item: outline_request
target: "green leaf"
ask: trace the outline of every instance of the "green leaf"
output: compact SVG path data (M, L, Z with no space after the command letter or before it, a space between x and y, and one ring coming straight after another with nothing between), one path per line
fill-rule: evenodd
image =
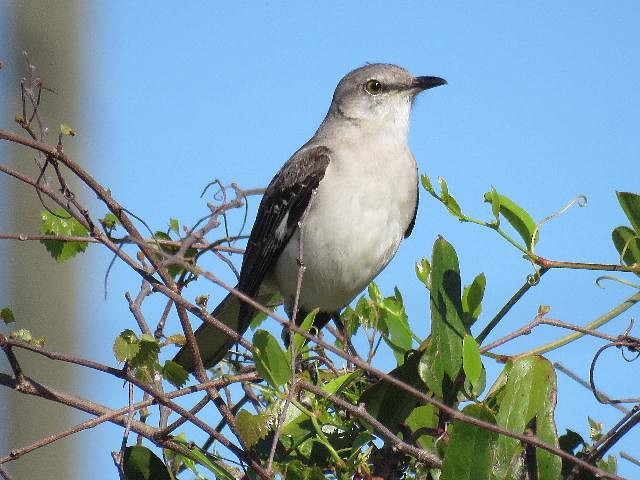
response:
M581 435L574 431L567 429L566 433L559 437L559 445L562 450L568 453L575 454L577 448L585 444L584 440Z
M383 335L384 340L392 349L398 365L403 364L405 353L413 346L412 333L408 321L408 317L402 304L396 297L388 297L382 301L381 308L383 314L380 319L385 324L387 333Z
M430 265L428 261L423 257L420 262L416 262L415 266L415 270L417 278L424 284L427 289L431 289L430 276Z
M169 382L177 388L181 388L187 381L189 373L179 364L171 360L166 360L162 368L162 372L163 378Z
M181 435L174 436L172 440L186 447L189 452L189 458L179 454L174 455L178 458L201 479L202 477L197 471L193 462L194 461L203 466L215 474L217 480L236 480L236 477L226 469L222 467L219 463L214 463L209 457L211 455L206 453L192 443L187 441L184 434L179 434ZM172 450L165 449L164 451L166 456L170 456L174 454Z
M132 366L142 366L146 365L150 366L158 361L158 355L160 351L160 346L158 340L151 336L143 334L139 341L139 349L135 356L129 359Z
M179 235L180 233L179 221L178 220L174 218L170 218L168 225L170 230L174 232Z
M162 371L158 362L158 356L160 349L159 343L152 335L144 334L139 339L132 330L126 328L115 340L113 346L115 357L118 362L122 362L127 361L132 370L135 377L144 382L149 383L153 381L155 372Z
M431 264L431 287L430 294L431 316L431 334L426 346L426 351L420 363L420 375L427 385L438 397L452 402L456 395L451 389L457 378L462 367L462 342L467 330L463 322L461 295L461 284L458 260L455 250L443 237L438 237L433 248L433 256Z
M76 135L76 131L69 126L65 124L60 124L60 133L65 136L74 136Z
M429 404L425 405L419 405L411 411L411 412L404 422L405 424L414 434L419 431L423 431L426 433L417 437L416 441L421 448L430 450L434 450L434 436L427 433L436 429L439 422L439 416L437 408L432 405Z
M461 421L454 421L448 430L449 434L449 444L444 459L440 480L482 480L492 478L493 466L492 454L499 434ZM472 404L464 408L463 413L490 423L496 423L493 413L486 407L480 404Z
M260 303L273 310L284 301L279 293L275 293L270 296L266 298L261 298ZM268 318L267 314L261 311L255 313L250 322L250 329L254 331Z
M476 276L472 283L464 288L462 299L462 304L464 323L469 327L478 319L482 311L482 307L481 303L484 295L486 284L486 278L483 272Z
M444 204L451 214L458 217L462 216L461 208L453 196L449 193L447 185L443 177L439 177L438 180L441 190L441 195L440 199Z
M431 195L436 196L436 193L428 176L426 175L421 175L421 183L422 185Z
M307 315L299 326L301 330L307 333L310 331L313 326L314 321L319 309L316 308L307 314ZM306 341L306 337L298 333L294 333L292 345L297 356L299 354Z
M389 383L382 379L364 391L357 402L364 403L368 412L395 433L401 430L401 426L407 417L420 402L414 397L394 385ZM389 375L422 391L424 390L425 386L418 373L418 365L422 356L421 352L409 352L404 364L391 371Z
M135 333L131 329L126 329L116 338L113 345L113 349L116 359L119 363L122 362L133 359L138 353L140 349L139 341Z
M41 210L41 218L40 233L44 235L69 236L79 236L86 237L88 233L85 227L80 224L75 218L70 217L69 213L59 207L53 214L46 210ZM42 240L41 240L46 249L56 261L61 263L86 250L88 243L84 241Z
M486 403L497 409L496 420L498 425L514 432L524 433L528 430L532 431L538 438L551 445L558 446L558 438L555 428L554 415L557 393L555 370L549 361L539 356L528 356L507 363L500 377L487 396ZM525 467L522 461L523 447L520 441L500 435L495 453L496 462L494 466L495 478L518 478ZM538 449L536 453L538 480L555 480L560 477L561 467L560 458L548 452Z
M359 370L338 376L323 384L321 386L323 390L331 394L336 394L347 387L350 384L356 380L362 377L363 372Z
M499 215L500 213L500 196L498 195L496 190L492 187L490 194L490 198L492 206L492 213L495 219L496 224L499 225L500 221Z
M531 242L535 231L536 225L531 216L521 207L507 197L497 193L494 189L489 192L485 193L484 198L486 202L491 202L492 210L498 201L499 203L499 209L500 213L518 233L524 241L528 250L530 250L532 246ZM498 196L498 200L493 197Z
M45 341L44 337L34 338L30 330L24 329L20 329L10 333L10 338L16 339L33 345L42 347L44 345Z
M588 417L589 429L590 427L589 435L592 441L599 441L602 437L602 432L604 428L604 424L595 420L594 418Z
M606 460L601 459L596 462L596 466L601 469L609 473L613 473L613 474L617 473L617 457L610 455L608 455Z
M237 431L247 448L250 449L254 446L261 440L267 437L269 433L271 424L273 420L272 416L268 414L258 414L254 415L243 408L236 416L236 421Z
M152 451L145 447L139 446L130 446L125 449L123 464L124 471L126 480L173 480L167 468L159 457L155 455Z
M473 387L473 390L477 390L477 388L481 379L483 367L479 347L473 336L466 334L463 340L463 366L464 372L467 378L471 383Z
M614 245L621 256L622 262L629 266L637 264L640 264L640 234L635 232L631 228L624 226L620 226L613 230L612 234L612 238ZM637 272L636 275L640 276Z
M622 208L636 233L640 236L640 195L635 193L627 192L616 192L618 200Z
M253 340L253 353L256 367L260 375L275 388L282 386L290 380L292 374L290 360L287 354L280 346L275 338L267 330L257 330L254 335Z
M299 460L293 460L283 465L282 471L286 480L325 480L326 478L322 470L317 466L311 466L302 462Z
M100 222L106 230L112 230L117 227L121 223L115 215L111 213L107 213L103 218L99 219Z
M15 318L13 312L10 308L6 307L5 307L0 310L0 317L4 322L7 325L15 322Z
M369 296L374 303L378 303L382 302L383 298L379 288L375 282L371 282L368 286L367 289Z

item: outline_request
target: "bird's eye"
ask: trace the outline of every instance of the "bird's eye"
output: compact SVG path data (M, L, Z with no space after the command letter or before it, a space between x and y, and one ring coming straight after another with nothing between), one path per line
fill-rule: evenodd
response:
M383 88L383 86L381 82L375 79L370 79L372 80L367 81L364 87L366 91L367 92L372 95L377 95L382 92Z

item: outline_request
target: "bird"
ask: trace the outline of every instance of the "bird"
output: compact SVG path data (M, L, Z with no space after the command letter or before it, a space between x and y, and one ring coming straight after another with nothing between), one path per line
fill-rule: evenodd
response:
M448 83L438 76L415 76L405 69L392 64L376 63L365 65L349 72L338 83L326 116L313 136L295 152L275 175L264 192L245 250L236 289L262 305L276 294L282 295L286 313L300 323L310 311L318 309L313 325L319 329L347 305L386 267L397 251L402 240L410 235L415 223L419 196L417 163L408 145L410 112L416 96L421 92ZM208 323L203 323L194 333L205 369L213 366L223 359L235 341ZM210 314L241 335L245 332L257 311L230 292ZM173 360L190 372L194 371L195 363L188 345L183 345ZM301 263L304 270L295 313L298 274ZM303 259L299 258L302 239Z

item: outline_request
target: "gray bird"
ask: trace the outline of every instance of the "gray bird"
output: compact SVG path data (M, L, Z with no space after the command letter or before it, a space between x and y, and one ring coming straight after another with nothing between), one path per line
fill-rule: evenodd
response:
M414 98L424 90L446 84L443 78L428 76L416 77L403 68L389 64L370 64L349 72L337 85L328 113L314 136L289 159L271 181L264 194L246 248L237 289L262 304L278 292L282 295L287 313L291 318L296 294L300 235L302 231L304 273L296 318L300 322L312 309L319 308L314 325L321 328L371 282L394 256L402 239L410 235L415 222L418 200L418 178L416 161L408 146L409 117ZM235 342L212 326L203 323L195 333L204 365L209 368L219 362ZM240 334L244 333L256 311L231 293L212 312L213 316ZM174 359L189 371L194 370L194 361L188 346L183 346ZM307 212L301 231L298 224L307 208Z

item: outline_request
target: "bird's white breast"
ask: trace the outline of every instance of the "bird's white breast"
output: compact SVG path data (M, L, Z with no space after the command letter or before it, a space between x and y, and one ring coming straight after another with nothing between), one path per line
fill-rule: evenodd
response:
M417 173L415 161L406 144L406 138L390 135L385 139L397 141L381 141L377 138L367 139L366 156L356 145L362 145L363 138L353 142L342 139L338 148L331 147L332 157L323 179L319 185L304 224L303 261L305 268L299 306L308 310L318 307L324 311L335 311L349 303L387 264L394 255L414 214L417 198ZM300 234L297 230L275 265L275 280L287 303L292 304L297 281Z

